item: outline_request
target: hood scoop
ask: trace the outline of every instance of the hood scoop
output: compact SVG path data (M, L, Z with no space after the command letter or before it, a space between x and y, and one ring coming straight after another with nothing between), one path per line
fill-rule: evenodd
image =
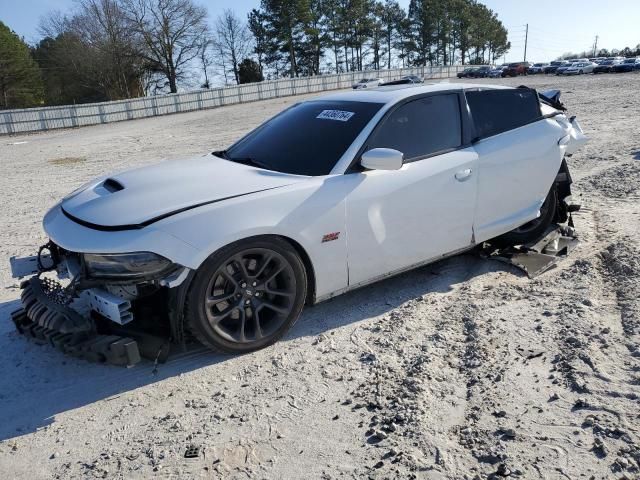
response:
M105 180L102 186L105 189L110 193L114 193L120 191L124 189L124 187L121 183L116 180L112 178L107 178L109 179Z

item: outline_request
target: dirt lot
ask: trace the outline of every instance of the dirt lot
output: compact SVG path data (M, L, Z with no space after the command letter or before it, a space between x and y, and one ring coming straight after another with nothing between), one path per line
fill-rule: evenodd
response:
M387 478L476 479L509 477L533 479L640 478L640 259L640 75L562 77L527 77L503 82L563 89L563 101L580 120L592 142L570 160L576 196L584 207L575 219L582 243L569 259L536 280L529 280L512 267L467 255L434 264L308 309L284 341L257 353L237 357L213 355L195 346L156 369L149 361L130 370L90 364L31 343L14 332L8 314L17 307L19 291L4 259L0 272L0 472L1 478L224 478ZM95 175L170 158L185 157L225 146L242 133L295 100L291 98L194 113L57 132L0 138L0 258L32 253L44 240L39 220L53 202ZM182 458L189 444L203 447L197 459Z

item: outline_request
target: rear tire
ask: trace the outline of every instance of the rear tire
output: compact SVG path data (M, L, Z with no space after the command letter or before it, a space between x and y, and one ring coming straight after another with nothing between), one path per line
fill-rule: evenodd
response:
M272 344L282 337L299 318L306 299L307 287L307 276L303 262L293 246L284 239L270 236L260 236L230 244L211 255L199 268L188 293L185 311L186 325L196 339L213 350L226 353L243 353L253 351Z
M554 185L549 192L540 209L540 216L513 230L496 238L493 243L500 246L507 246L528 244L539 240L546 231L553 221L556 215L558 204L556 187Z

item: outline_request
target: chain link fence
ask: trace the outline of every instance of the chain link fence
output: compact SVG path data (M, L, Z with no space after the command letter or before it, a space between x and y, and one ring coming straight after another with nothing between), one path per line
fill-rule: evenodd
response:
M288 96L348 88L354 83L363 78L379 78L385 81L390 81L406 75L417 75L428 80L454 77L467 66L455 65L439 67L421 67L385 70L354 72L339 74L297 78L291 78L181 93L162 95L107 102L86 104L9 110L0 111L0 135L93 125L213 108L222 106Z

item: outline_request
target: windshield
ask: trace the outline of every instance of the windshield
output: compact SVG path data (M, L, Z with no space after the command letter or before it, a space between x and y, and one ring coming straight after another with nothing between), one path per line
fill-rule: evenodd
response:
M637 61L634 59L628 59L623 62L623 63L627 64L631 63L635 63Z
M224 152L213 152L228 160L253 165L264 169L299 175L318 176L329 174L335 165L362 130L383 105L379 103L319 100L299 103L279 114Z

